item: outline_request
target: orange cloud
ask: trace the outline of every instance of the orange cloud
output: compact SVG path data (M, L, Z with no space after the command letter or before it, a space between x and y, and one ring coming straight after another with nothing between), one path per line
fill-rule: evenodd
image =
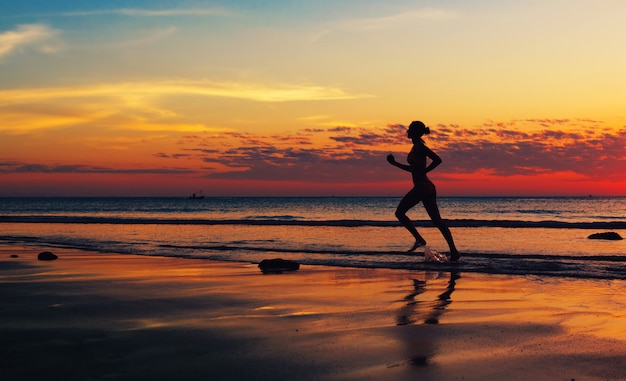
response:
M407 153L397 149L408 149L404 125L389 125L380 129L350 128L336 128L308 130L302 135L267 136L250 134L219 134L186 142L179 148L184 152L192 155L206 163L222 165L222 170L208 175L213 178L273 180L286 179L313 179L324 182L343 180L357 182L370 178L386 181L397 179L403 174L388 170L384 157L388 151L396 151L400 157ZM626 129L611 132L588 130L539 130L532 132L508 129L469 129L440 127L427 138L432 140L432 145L444 159L444 165L437 169L437 174L475 174L486 170L496 177L553 175L559 173L573 173L588 179L620 181L625 163Z
M256 184L257 189L273 189L282 194L289 193L288 184L295 193L305 188L337 194L353 186L353 194L369 194L384 190L383 195L402 193L410 187L410 178L405 172L391 170L384 157L391 151L402 161L410 147L404 125L390 124L380 128L346 127L303 129L295 133L272 134L232 132L180 134L176 141L160 144L158 138L153 142L134 142L136 148L121 156L100 158L92 156L88 164L71 155L53 162L11 158L0 161L0 175L4 178L21 175L45 177L54 174L67 176L108 177L115 176L126 181L141 183L142 178L160 178L172 188L171 178L175 176L180 187L202 190L201 184L211 184L211 189L229 189L228 184ZM432 133L426 137L427 143L440 154L444 162L431 174L442 194L477 195L601 194L623 194L623 170L626 166L626 129L612 130L595 126L599 122L573 121L576 127L555 120L553 129L546 129L542 126L521 130L515 122L471 129L458 126L435 126Z

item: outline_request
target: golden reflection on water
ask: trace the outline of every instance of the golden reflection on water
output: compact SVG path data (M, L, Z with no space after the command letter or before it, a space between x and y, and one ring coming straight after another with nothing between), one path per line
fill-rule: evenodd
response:
M193 352L214 350L213 358L223 358L218 349L212 348L215 337L241 345L233 353L237 360L253 353L277 359L343 367L356 379L505 379L512 369L525 376L530 368L532 376L545 372L547 364L558 363L558 377L531 377L527 379L586 379L580 369L594 371L618 367L626 347L625 290L623 281L493 275L464 272L421 271L304 266L296 272L264 276L255 264L100 254L71 253L54 249L59 260L45 263L36 261L36 250L14 252L20 258L10 258L6 252L0 264L7 263L0 280L11 284L10 290L22 290L24 296L14 295L15 305L30 313L21 321L4 320L8 328L50 328L63 334L63 329L106 332L96 338L104 343L119 337L175 337L180 343L207 333L206 341L191 341L189 348L201 342L204 346L193 348ZM160 340L154 349L172 352L171 342ZM139 340L133 349L143 350L146 343ZM576 372L568 373L571 364L578 366ZM472 370L485 377L470 377ZM41 319L42 307L47 313L46 319ZM31 300L29 305L21 306L22 300ZM343 372L334 379L347 379Z
M136 297L134 287L147 287L155 296L177 298L209 298L218 295L240 301L232 308L213 308L205 317L169 316L187 324L191 321L201 325L218 318L236 316L309 318L309 329L336 327L341 330L350 327L436 324L440 325L469 324L541 324L558 326L573 334L583 334L626 341L626 281L578 279L560 277L510 276L473 273L342 268L303 266L300 271L274 276L262 275L255 264L218 262L172 258L155 258L100 254L61 254L60 259L42 266L38 275L52 281L89 282L115 280L124 281L123 287L105 289L122 300ZM146 327L156 327L160 324L177 325L175 321L161 322L157 320L139 324ZM14 275L6 274L6 281L13 279ZM80 258L91 258L83 263Z
M544 324L560 326L573 334L586 334L607 338L626 340L626 282L619 280L586 280L566 278L507 276L463 273L442 273L436 278L428 280L429 274L413 277L413 287L405 297L404 305L399 308L398 324L456 324L479 323Z
M626 307L626 282L622 280L586 280L549 278L534 281L542 287L529 296L535 304L540 304L544 306L551 306L562 320L561 324L573 333L589 334L597 336L622 340L626 340L626 316L624 312Z

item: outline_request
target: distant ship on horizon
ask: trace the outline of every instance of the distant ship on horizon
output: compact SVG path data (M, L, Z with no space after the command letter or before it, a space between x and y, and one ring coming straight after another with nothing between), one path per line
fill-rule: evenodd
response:
M190 197L189 195L189 199L204 199L205 197L202 193L202 191L199 191L199 193L193 193Z

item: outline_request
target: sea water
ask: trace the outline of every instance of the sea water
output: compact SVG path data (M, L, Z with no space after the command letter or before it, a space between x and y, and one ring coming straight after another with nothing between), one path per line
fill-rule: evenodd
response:
M395 219L394 213L399 197L208 197L203 199L171 198L0 198L0 244L32 245L41 248L73 248L90 251L252 262L257 263L263 259L280 257L306 264L384 268L421 268L440 264L424 264L424 252L406 253L415 240ZM614 231L626 237L626 197L443 197L438 200L441 214L448 222L457 245L463 256L459 267L467 271L626 279L626 241L599 241L586 238L592 233ZM450 251L438 230L432 226L422 206L418 205L408 213L431 249L440 253Z

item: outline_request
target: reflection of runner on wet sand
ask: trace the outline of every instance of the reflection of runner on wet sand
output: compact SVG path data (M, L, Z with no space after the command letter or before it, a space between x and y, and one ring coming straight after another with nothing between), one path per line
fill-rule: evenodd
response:
M456 282L460 277L459 271L451 271L450 278L445 291L438 295L437 300L431 303L426 303L415 298L426 291L426 280L413 279L414 290L404 298L408 302L399 312L397 318L397 325L406 325L415 324L422 319L424 324L438 324L440 316L444 313L447 306L452 302L451 295L455 291Z
M427 286L428 279L423 280L413 279L413 291L404 297L405 304L398 312L396 323L397 327L397 336L404 345L405 363L412 366L422 368L430 365L433 359L441 350L437 344L437 333L440 329L435 329L430 325L439 323L442 314L451 303L451 294L455 291L456 281L460 278L459 271L452 271L447 286L444 291L437 296L435 300L430 302L418 299L418 297L428 291L432 292L432 283Z

